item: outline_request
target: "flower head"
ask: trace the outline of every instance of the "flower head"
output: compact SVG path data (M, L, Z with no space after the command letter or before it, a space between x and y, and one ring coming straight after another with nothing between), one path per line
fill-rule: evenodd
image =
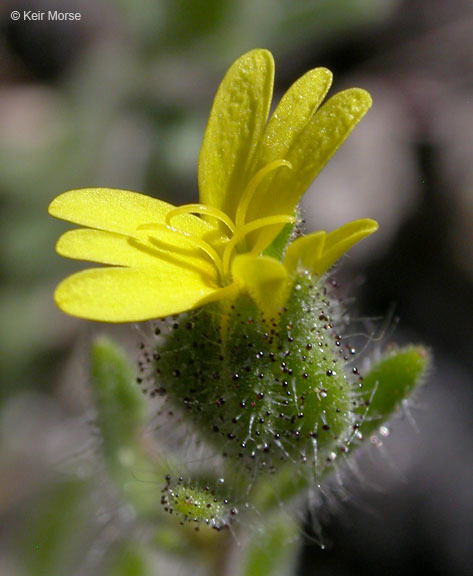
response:
M289 236L295 222L295 212L300 198L310 183L370 107L371 101L368 92L355 88L337 93L319 108L331 84L332 74L325 68L312 69L294 83L267 120L272 94L274 66L271 54L265 50L254 50L242 56L230 67L216 94L200 152L198 169L199 203L176 207L160 200L129 191L95 188L68 191L55 198L49 206L49 214L85 227L67 232L59 239L56 248L59 255L109 265L81 271L65 279L56 289L55 300L60 309L75 316L107 322L140 321L178 313L246 291L250 294L267 316L274 314L283 303L294 271L301 268L320 276L354 243L376 230L377 224L369 219L357 220L328 233L321 231L296 239L276 259L271 248Z

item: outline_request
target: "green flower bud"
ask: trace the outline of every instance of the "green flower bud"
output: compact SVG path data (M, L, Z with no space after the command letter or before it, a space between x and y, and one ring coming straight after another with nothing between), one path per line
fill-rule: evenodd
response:
M181 476L174 482L169 475L166 478L166 484L162 491L161 503L165 511L175 516L182 523L205 524L213 529L220 530L228 526L232 519L236 516L238 512L236 508L230 506L227 499L222 497L218 490L210 488L209 486L201 486L197 483L189 484L185 482Z
M361 376L350 367L347 350L343 347L339 333L342 309L332 297L329 282L305 274L295 274L285 306L276 318L266 319L257 305L249 295L241 294L232 302L208 305L177 319L154 355L157 387L205 439L214 444L223 456L241 465L253 474L272 473L287 462L296 463L319 472L332 463L340 452L345 450L360 419L356 412Z

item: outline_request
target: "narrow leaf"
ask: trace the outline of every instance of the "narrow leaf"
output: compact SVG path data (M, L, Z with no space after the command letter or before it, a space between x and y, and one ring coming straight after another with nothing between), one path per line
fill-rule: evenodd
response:
M275 576L289 573L288 569L294 561L298 546L300 529L287 513L281 513L277 515L273 515L267 523L265 528L258 533L253 534L245 552L239 576Z
M136 544L132 543L122 543L113 549L109 556L111 556L106 563L105 576L154 576L155 572L150 570L149 562L146 560L143 549Z
M421 346L408 346L408 347L388 353L377 363L371 369L363 378L363 397L364 403L356 410L364 418L359 430L364 435L369 434L401 407L402 401L408 397L421 382L430 364L430 356L427 350Z
M102 437L105 457L114 460L118 458L123 449L128 447L133 443L140 428L144 421L144 403L142 394L135 382L133 372L124 354L113 342L106 338L99 338L94 342L91 352L91 380L97 411L97 421Z

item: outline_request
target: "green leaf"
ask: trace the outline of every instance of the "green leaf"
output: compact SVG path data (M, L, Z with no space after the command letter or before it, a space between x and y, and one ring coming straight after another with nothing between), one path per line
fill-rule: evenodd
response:
M134 375L126 357L117 345L106 338L99 338L93 343L91 353L91 366L90 370L91 380L97 412L97 423L102 434L105 456L115 456L117 452L135 440L136 436L144 422L144 404L143 395L134 380Z
M100 337L93 343L91 351L91 380L97 414L96 421L102 437L103 452L110 477L126 499L133 507L138 516L145 518L156 515L161 510L159 503L167 472L166 464L156 460L146 451L141 439L141 433L145 420L145 402L144 397L134 380L134 372L122 350L108 338Z
M364 376L362 394L356 413L358 413L361 423L358 430L364 437L368 436L400 408L402 401L406 399L422 381L431 363L429 352L423 346L409 346L399 350L391 350ZM273 508L282 502L287 502L304 492L313 480L309 470L306 474L294 474L293 466L285 466L280 469L277 474L273 475L269 483L264 477L257 481L252 494L253 504L262 512ZM326 476L331 470L331 466L321 470L320 479ZM361 444L353 442L350 446L350 453L354 452Z
M239 576L273 576L284 574L294 560L298 547L300 529L294 520L284 512L277 515L270 517L266 523L265 528L256 533L252 534L243 559Z
M143 549L136 544L132 543L123 543L110 553L111 557L107 563L104 576L152 576L155 572L151 572L149 564L145 557Z
M167 469L160 462L155 462L145 450L141 441L141 431L144 423L145 411L144 397L134 381L134 375L126 357L118 346L108 339L101 337L93 343L91 353L91 380L97 412L96 421L102 436L103 453L107 464L110 477L139 516L144 517L155 514L159 509L159 499Z
M27 574L33 574L37 576L60 576L73 573L74 563L79 560L77 556L77 545L85 536L86 519L89 513L85 504L86 486L83 482L72 480L61 483L51 485L38 502L29 509L27 523L22 527L21 542L19 549L23 551L24 566Z
M252 492L252 502L261 513L273 510L283 502L288 502L305 492L310 484L315 479L311 470L307 470L303 473L294 474L294 465L287 464L271 477L269 481L267 477L260 477L256 482ZM330 468L325 469L330 471Z
M123 459L125 451L132 447L144 421L144 401L142 393L134 381L133 371L122 351L111 340L101 337L93 343L91 353L91 381L97 413L97 424L102 435L104 455L109 460Z
M364 435L370 434L374 429L389 418L395 411L399 409L403 400L407 398L421 381L430 364L430 354L423 346L409 346L399 350L389 351L379 362L374 365L364 377L363 382L363 401L357 411L363 418L359 431Z

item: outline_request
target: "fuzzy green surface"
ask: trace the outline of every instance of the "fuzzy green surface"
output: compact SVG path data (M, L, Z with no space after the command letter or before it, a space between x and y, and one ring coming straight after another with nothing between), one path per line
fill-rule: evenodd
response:
M190 423L217 447L222 455L240 464L251 473L275 472L289 462L304 464L311 469L321 470L332 462L349 441L356 417L353 411L354 392L359 385L346 365L346 358L337 329L342 316L338 304L332 300L326 283L301 273L294 279L286 305L277 318L265 320L252 299L244 295L225 306L211 305L180 318L173 324L163 343L156 349L155 366L156 384L171 404L178 407Z
M230 508L227 501L221 498L215 491L207 486L200 486L196 484L190 484L184 483L181 479L176 483L172 483L169 479L162 491L161 503L165 511L177 517L182 523L187 522L199 524L204 523L212 528L219 530L227 526L233 516L237 514L236 508Z
M134 384L134 373L125 355L118 346L106 338L102 337L97 339L93 344L91 351L91 357L90 376L97 414L96 420L103 440L104 453L107 458L115 459L130 443L134 443L144 421L145 411L144 399L138 388Z
M363 381L363 402L357 410L360 415L365 414L360 430L361 434L369 434L378 426L388 419L393 413L400 409L402 402L410 396L413 391L420 383L431 362L430 354L426 348L421 346L408 346L404 348L389 350L365 375Z

